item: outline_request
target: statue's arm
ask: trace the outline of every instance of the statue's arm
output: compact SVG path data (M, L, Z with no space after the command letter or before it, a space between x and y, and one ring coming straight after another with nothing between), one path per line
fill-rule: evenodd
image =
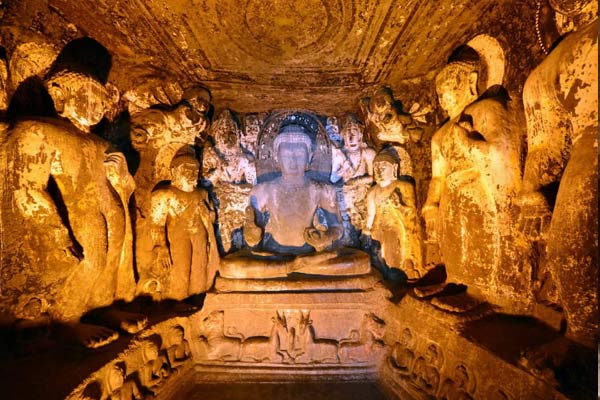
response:
M437 222L439 211L439 205L441 196L441 192L443 184L443 180L447 171L446 162L441 151L441 146L440 142L441 138L439 134L435 134L432 140L432 178L430 182L426 201L422 209L422 214L426 222L427 235L430 240L437 240Z
M343 234L343 227L341 223L341 214L337 202L335 189L329 185L318 186L321 193L319 204L317 205L324 213L327 224L325 232L319 227L309 227L305 232L305 240L319 251L330 245L336 240L340 239Z
M62 165L60 151L51 152L45 149L46 145L44 136L35 132L25 132L14 144L14 148L18 150L18 156L11 160L14 164L13 171L16 186L14 192L14 199L17 209L24 219L34 221L38 220L44 223L57 223L61 225L57 209L47 189L49 179L53 174L58 175L62 173Z
M245 239L249 246L254 247L261 241L263 234L263 228L259 222L259 215L262 211L264 201L263 196L265 195L262 184L253 188L250 194L249 204L247 206L245 212L244 227L243 227Z
M550 224L551 210L548 201L542 192L543 188L560 180L570 153L570 147L572 131L569 121L568 114L557 99L557 89L551 80L553 69L546 63L542 63L542 68L538 67L526 81L523 96L525 111L527 131L527 145L528 151L524 171L522 189L517 201L521 211L520 229L532 240L537 240Z
M152 225L151 229L151 233L153 245L153 252L155 257L156 263L168 270L172 266L172 262L167 244L166 229L166 225L170 207L169 202L170 194L168 190L158 190L152 194L151 201L151 221Z
M371 230L373 226L376 214L376 210L377 208L375 190L376 192L378 185L370 188L367 194L366 205L367 203L367 217L365 225L365 229L363 230L363 234L367 235L371 235Z

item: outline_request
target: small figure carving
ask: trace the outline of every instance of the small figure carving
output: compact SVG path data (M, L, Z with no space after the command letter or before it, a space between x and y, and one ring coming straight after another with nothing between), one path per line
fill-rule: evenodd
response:
M241 340L238 338L226 337L224 331L224 311L212 311L208 316L203 319L203 323L201 329L200 338L205 348L205 352L207 360L214 361L236 361L240 360L241 352Z
M475 389L475 382L469 374L467 368L463 365L457 365L454 371L454 376L452 379L448 378L443 381L439 392L437 398L441 400L472 400Z
M164 298L182 300L192 295L207 291L212 285L218 266L219 258L213 226L214 218L206 190L197 187L199 172L199 163L196 159L192 148L183 148L175 156L171 164L172 178L171 183L168 187L158 189L152 193L151 207L152 235L156 262L169 273L168 286L163 293Z
M117 364L112 364L107 367L102 382L102 392L100 400L131 400L133 399L138 400L143 398L137 385L133 379L126 379L124 367Z
M176 153L184 146L193 145L208 125L207 113L209 106L210 94L204 89L198 88L188 94L190 98L169 109L152 108L134 114L131 118L131 138L133 146L140 154L140 163L135 175L137 188L135 193L136 217L136 265L140 277L139 281L138 292L142 292L144 283L151 280L158 280L163 288L168 286L163 268L156 268L153 250L154 244L152 240L151 202L152 192L160 182L171 180L171 163Z
M342 129L343 147L340 149L334 149L333 158L332 175L331 181L336 182L339 176L346 183L357 178L366 177L368 183L372 182L373 170L373 162L376 152L363 141L363 134L364 126L357 119L354 115L350 113L346 115L346 121Z
M261 278L284 277L291 273L301 273L321 275L357 275L369 272L370 266L365 253L343 248L337 251L327 251L343 234L340 215L333 187L309 179L305 174L312 156L312 141L301 125L291 124L282 127L274 142L274 150L282 172L281 176L271 181L260 183L252 189L244 226L244 233L247 243L251 246L257 246L259 250L250 252L239 252L223 259L221 266L221 276L232 278ZM320 253L313 255L315 250Z
M166 356L160 353L159 348L156 343L150 340L140 343L140 348L142 359L142 364L137 371L141 384L145 389L151 393L154 393L155 388L161 383L163 379L169 376L168 361Z
M296 359L306 353L306 335L309 335L308 326L310 322L309 316L310 310L283 310L277 312L277 319L275 332L277 339L277 353L281 356L283 364L294 363Z
M257 146L258 138L264 119L264 115L258 114L246 114L244 121L244 129L243 133L240 138L240 143L244 151L252 155L255 160L257 156Z
M244 152L240 143L241 131L232 113L228 110L224 110L213 124L210 130L215 143L205 142L203 156L203 177L212 183L214 192L217 198L219 206L218 212L220 240L224 251L239 250L242 246L241 229L244 223L245 209L247 198L252 186L256 183L256 174L255 161L252 156Z
M216 186L224 182L237 184L244 183L256 184L256 172L253 160L249 159L244 153L240 143L241 132L230 110L224 110L213 124L211 128L212 136L214 139L214 146L207 144L205 147L203 157L203 176Z
M376 134L377 139L382 142L392 142L402 144L406 144L411 139L416 142L422 137L423 129L417 126L410 114L403 113L400 103L394 99L392 90L388 87L382 87L376 91L372 98L363 98L360 103L363 112L366 116L366 119L374 125L378 130Z
M427 348L425 356L419 356L415 362L412 374L412 383L427 394L433 396L437 394L440 382L440 375L439 370L442 363L441 352L437 345L432 343Z
M339 341L339 354L341 363L348 363L357 362L359 363L366 362L376 357L379 352L384 348L383 343L383 332L384 322L373 314L369 313L364 315L360 332L352 331L351 337Z
M370 188L367 194L367 221L363 234L372 236L372 239L379 241L381 250L381 255L387 265L404 271L410 279L416 279L423 275L422 235L417 214L415 190L413 184L407 181L397 179L398 162L393 155L386 151L382 151L375 159L374 164L376 185Z
M395 371L400 375L407 378L411 376L415 359L413 337L411 330L408 328L404 328L399 342L393 348L390 358L390 362Z
M3 304L22 295L44 293L55 300L48 309L50 317L69 326L76 339L88 347L98 347L115 340L118 334L107 328L79 323L79 317L92 309L108 306L118 299L131 300L136 290L132 262L132 236L128 207L129 198L135 186L122 153L113 152L109 143L91 133L91 127L100 122L109 104L109 97L103 83L105 76L92 72L92 66L84 64L90 54L110 56L100 44L86 37L67 44L57 59L45 84L57 112L67 120L51 118L31 118L18 120L12 126L1 149L9 170L2 171L3 181L1 222L5 227L10 223L15 231L14 238L3 237L3 256L0 261L3 274ZM110 310L104 313L104 322L113 328L136 332L146 324L146 317ZM33 286L22 282L37 282Z
M191 356L191 350L188 342L185 338L185 330L179 325L172 327L170 333L170 341L166 351L170 369L175 370L185 363Z
M327 118L325 129L329 138L336 148L340 148L342 146L343 140L340 134L340 130L338 122L338 117L332 116Z

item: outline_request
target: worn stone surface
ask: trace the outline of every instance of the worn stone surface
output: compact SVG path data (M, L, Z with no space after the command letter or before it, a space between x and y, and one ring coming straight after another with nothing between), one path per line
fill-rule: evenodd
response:
M110 143L92 134L91 127L98 123L110 105L110 98L103 84L101 65L96 73L85 64L96 55L99 65L105 50L97 42L83 40L73 42L62 51L53 67L53 72L44 83L57 111L65 120L45 117L20 119L12 125L2 146L2 256L3 312L13 317L34 300L48 307L37 307L38 313L47 313L54 320L75 325L84 313L94 308L106 306L118 299L132 300L135 289L132 246L132 231L127 204L135 186L122 153L112 151ZM115 334L91 328L76 331L81 342L91 347L113 339ZM5 225L11 234L6 236Z
M521 165L524 128L520 112L502 94L490 93L478 99L477 85L481 68L477 61L454 61L444 68L436 79L438 97L441 105L449 114L449 119L432 137L432 178L423 211L427 226L428 239L439 243L442 260L446 267L448 281L467 284L469 290L483 294L487 300L504 306L513 307L515 312L525 312L531 305L531 266L519 255L525 252L519 245L514 200L521 187Z
M571 31L526 80L523 98L527 120L527 137L529 150L526 161L520 201L525 222L523 229L533 241L540 240L539 233L545 234L547 267L556 281L559 295L567 321L567 336L590 347L595 346L598 326L598 304L596 283L598 278L598 94L596 88L598 84L597 60L598 44L597 4L593 2L578 2L574 4L554 2L562 31Z

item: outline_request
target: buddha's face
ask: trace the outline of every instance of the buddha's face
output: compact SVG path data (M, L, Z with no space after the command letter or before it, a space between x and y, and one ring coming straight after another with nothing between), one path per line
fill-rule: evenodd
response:
M309 157L308 150L304 144L294 143L284 143L286 142L280 144L278 151L278 158L283 177L288 176L303 175L308 167Z
M343 135L344 143L344 147L351 151L358 150L362 144L363 134L359 127L352 125L344 130Z
M437 85L436 90L440 105L444 111L450 113L461 106L464 102L464 100L467 96L469 89L463 85L462 87L458 79L446 79Z
M90 78L82 78L79 82L68 90L66 95L62 114L80 127L91 127L100 122L104 115L107 107L108 97L106 90L101 85Z
M187 162L179 165L172 169L173 180L174 184L178 186L182 190L189 192L193 190L197 183L199 172L199 164L191 162Z
M476 88L475 88L477 76L476 72L469 73L466 71L457 71L453 67L445 69L441 72L436 80L436 91L441 108L448 113L451 118L457 116L468 105L473 101L476 96Z
M376 182L379 183L384 182L388 182L396 179L396 168L395 164L385 161L379 161L374 164L374 177Z

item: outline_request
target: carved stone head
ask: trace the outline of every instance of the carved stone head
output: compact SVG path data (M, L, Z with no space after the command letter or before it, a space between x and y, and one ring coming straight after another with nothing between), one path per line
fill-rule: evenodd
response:
M354 114L348 113L346 116L346 120L341 132L344 144L344 146L347 150L354 151L358 150L363 144L363 134L364 126L357 118Z
M171 162L170 168L171 166L172 183L182 191L189 192L193 191L196 186L199 174L200 164L196 158L192 148L186 146L179 150Z
M373 162L374 178L377 183L388 182L392 181L397 179L398 173L398 163L397 159L386 151L381 151L375 158Z
M465 108L477 98L478 94L477 90L478 74L479 67L477 63L469 61L456 61L448 64L440 71L436 77L436 90L440 106L453 118L460 114Z
M281 129L279 135L275 138L274 143L275 160L277 161L284 180L287 177L304 175L307 170L313 154L312 149L312 142L309 136L304 132L304 128L299 125L287 125Z
M230 110L226 109L220 113L216 121L214 121L211 129L213 138L214 138L216 146L221 152L229 154L230 153L239 152L241 149L239 142L241 134L240 129Z
M81 130L86 131L91 127L99 123L107 110L110 106L110 99L107 91L104 85L92 77L84 74L67 70L63 70L55 74L45 82L48 91L53 101L58 114L68 119Z

